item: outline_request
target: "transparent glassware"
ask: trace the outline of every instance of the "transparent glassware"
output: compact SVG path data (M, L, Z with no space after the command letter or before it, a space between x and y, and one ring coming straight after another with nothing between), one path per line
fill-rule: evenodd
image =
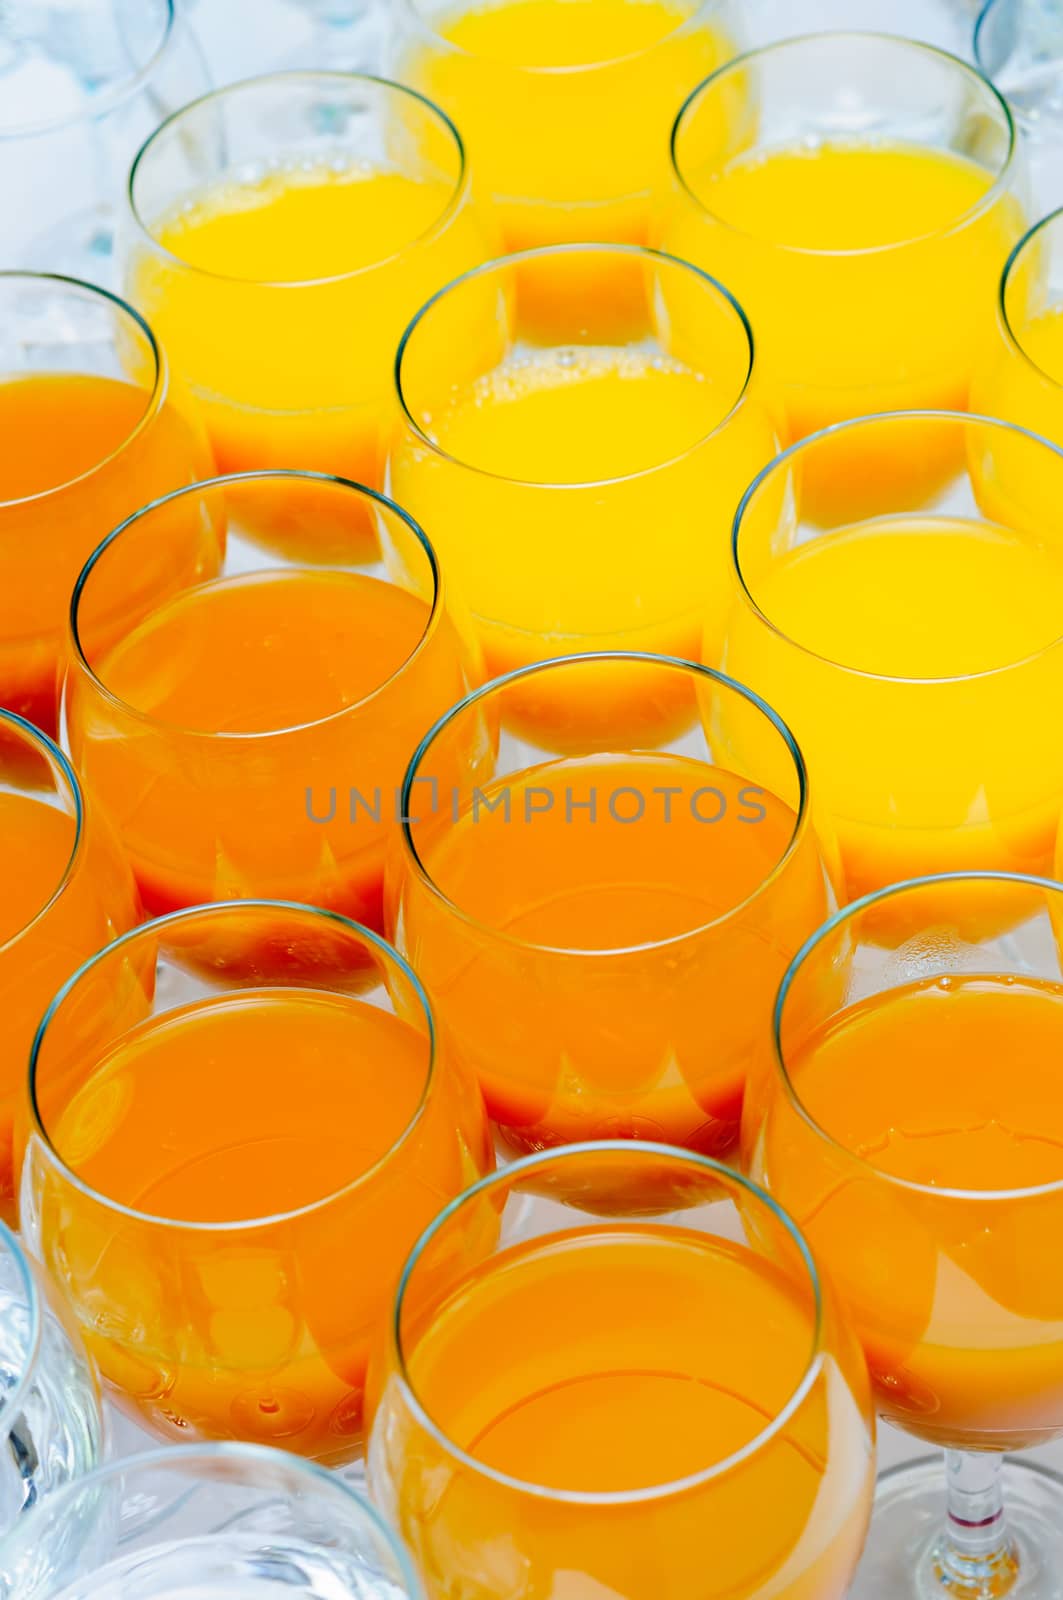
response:
M1049 880L1002 874L953 874L894 885L841 911L812 938L788 971L775 1007L776 1064L770 1077L748 1100L743 1145L748 1170L801 1225L864 1342L879 1412L910 1435L946 1451L946 1472L936 1455L883 1475L866 1556L852 1592L856 1600L981 1599L1056 1600L1063 1565L1063 1483L1041 1467L1003 1458L1063 1434L1063 1275L1058 1246L1063 1190L1053 1129L1060 1123L1052 1037L1060 1021L1063 887Z
M144 925L91 959L61 990L38 1031L30 1071L30 1127L22 1184L22 1228L70 1306L112 1395L125 1412L168 1440L196 1437L274 1444L331 1463L351 1462L361 1451L365 1366L407 1251L439 1207L490 1168L493 1159L480 1097L437 1032L429 1000L405 962L373 934L342 918L302 906L257 902L199 908Z
M25 1097L26 1071L35 1031L56 990L84 960L139 919L140 912L132 876L117 841L96 808L87 804L79 779L59 749L39 731L12 714L0 711L0 879L5 887L0 910L0 1215L14 1223L18 1175L14 1135Z
M0 1572L6 1570L11 1533L25 1514L96 1465L105 1444L97 1380L78 1337L13 1234L0 1222L0 1505Z
M402 330L421 304L445 282L491 255L491 238L473 200L462 137L445 114L411 90L379 79L347 73L291 71L234 84L187 106L153 132L137 156L130 175L124 245L124 282L127 295L146 313L200 404L220 471L300 468L332 472L379 488L383 445L394 418L393 360Z
M0 266L59 270L109 284L115 276L114 241L125 176L139 144L158 121L209 87L199 48L176 0L7 0L0 13L0 186L5 198L5 221Z
M750 326L726 287L683 261L624 245L574 245L499 259L445 287L414 319L399 348L397 379L403 414L388 460L388 490L431 531L450 587L472 619L491 676L568 653L630 649L695 659L707 617L725 610L728 584L726 532L744 487L775 451L776 430L763 398Z
M389 886L389 914L396 941L425 982L463 1060L474 1068L503 1141L517 1152L600 1138L658 1139L716 1156L735 1143L744 1085L762 1045L760 1023L789 958L834 900L824 852L809 826L805 764L787 729L764 703L739 685L690 663L651 655L605 654L557 660L512 673L465 699L429 732L412 758L403 793L402 855ZM729 763L716 738L719 727L744 730L747 765ZM553 709L550 732L542 731L542 705Z
M530 17L518 7L483 6L463 0L398 0L393 9L391 53L395 73L447 109L463 133L477 177L491 203L507 252L589 240L648 245L655 195L665 178L668 130L678 105L698 80L731 57L743 7L726 0L682 0L666 6L618 4L616 0L595 0L574 10L544 8Z
M656 244L717 274L742 304L755 331L761 378L786 415L791 439L854 416L906 408L965 409L978 338L991 332L993 293L1006 256L1027 225L1025 167L1007 102L972 66L927 45L886 35L827 33L779 42L745 54L707 79L685 102L673 129L671 187L663 196Z
M925 43L967 59L972 55L972 29L982 0L859 0L743 0L738 25L739 40L744 48L760 47L784 39L820 32L863 31L899 36Z
M69 597L82 564L119 522L157 495L211 473L206 439L150 328L130 305L91 284L49 275L0 271L0 425L6 445L0 465L0 703L55 733Z
M980 410L1022 424L1063 447L1063 208L1040 220L1019 243L1005 266L998 299L996 336L983 352L972 390L972 403Z
M383 68L384 35L389 24L389 0L229 0L221 7L209 0L185 0L206 61L211 81L216 88L283 68L380 72Z
M1063 14L1053 0L989 0L980 14L974 36L974 56L981 71L997 85L1010 104L1027 142L1036 213L1042 213L1063 203Z
M33 1511L0 1552L0 1594L21 1600L102 1600L120 1594L142 1600L317 1600L417 1600L421 1592L403 1548L372 1508L333 1474L269 1447L227 1444L200 1446L185 1444L107 1464Z
M432 1598L448 1595L455 1584L476 1600L580 1590L632 1600L696 1593L707 1600L840 1599L848 1591L866 1530L874 1467L874 1435L867 1378L856 1344L796 1227L762 1192L726 1167L663 1145L613 1143L564 1149L523 1159L454 1201L423 1236L406 1265L380 1365L369 1461L371 1492L401 1532ZM592 1199L605 1188L655 1196L655 1208L636 1204L603 1222ZM543 1195L568 1195L565 1206Z
M212 480L150 504L115 530L86 564L73 599L71 660L64 700L65 737L87 789L122 837L149 915L209 901L260 897L298 900L336 910L380 928L387 841L397 833L397 797L409 754L426 727L479 679L476 659L442 590L435 554L420 529L398 506L351 482L310 474L266 472Z
M1063 692L1059 611L1063 566L1063 455L1047 441L1009 423L959 413L902 413L860 419L802 440L762 473L748 491L735 518L733 607L722 652L706 644L706 658L762 694L791 728L813 777L813 820L838 843L848 898L930 871L980 869L1049 872L1063 793L1063 755L1044 740L1040 708ZM744 745L735 739L732 758L740 762Z

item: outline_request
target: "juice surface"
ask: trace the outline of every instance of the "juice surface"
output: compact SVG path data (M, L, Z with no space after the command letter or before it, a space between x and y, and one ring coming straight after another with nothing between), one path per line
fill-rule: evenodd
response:
M593 649L637 649L692 658L707 610L721 607L726 590L727 536L733 512L746 485L774 451L774 438L764 413L745 405L733 414L746 371L709 375L653 349L649 342L622 347L519 348L500 365L454 388L432 411L427 430L446 458L406 434L391 462L391 491L431 532L450 583L473 614L489 672L496 674L551 656Z
M621 1135L663 1139L710 1151L726 1147L734 1136L744 1081L758 1042L749 1020L767 1006L788 960L826 907L826 885L814 842L805 836L785 869L760 896L795 836L796 814L775 796L730 772L690 758L649 754L556 760L483 786L482 798L441 834L414 829L414 843L433 882L457 910L443 904L408 871L401 927L408 952L481 1080L490 1112L518 1147Z
M78 1176L110 1201L171 1222L142 1223L101 1207L47 1176L40 1191L51 1265L70 1293L100 1369L153 1426L167 1432L268 1441L320 1457L351 1452L360 1434L363 1380L369 1349L407 1250L441 1205L484 1171L474 1105L458 1103L455 1085L430 1073L428 1035L390 1012L346 994L267 987L197 1001L135 1026L86 1070L49 1131L55 1148ZM316 1205L302 1218L191 1234L174 1223L247 1223Z
M0 682L0 702L54 733L58 683L64 663L64 639L70 595L81 568L96 547L127 515L161 494L209 472L205 452L195 430L166 407L137 432L149 412L150 393L131 381L76 373L54 373L0 380Z
M602 1495L658 1489L707 1469L756 1440L792 1397L807 1369L815 1343L811 1305L775 1265L726 1240L663 1226L574 1228L552 1238L515 1245L471 1273L406 1344L408 1377L427 1415L482 1466L542 1488ZM437 1495L425 1495L436 1448L430 1439L405 1438L398 1487L401 1527L420 1558L433 1595L445 1593L447 1551L462 1572L470 1550L490 1549L504 1526L532 1590L548 1593L564 1573L574 1592L677 1596L692 1587L711 1596L841 1595L859 1538L866 1472L855 1404L840 1386L821 1390L742 1468L671 1497L667 1493L622 1507L550 1506L478 1479L470 1467L457 1466ZM484 1562L468 1592L486 1596L507 1593L503 1574ZM710 1568L703 1565L706 1541L715 1551ZM773 1507L769 1526L762 1521L765 1502Z
M755 328L762 374L785 408L792 437L799 437L844 418L900 409L964 409L981 340L990 338L997 285L1008 252L1024 227L1019 202L1006 194L991 195L995 174L957 154L913 145L867 141L773 148L683 172L704 210L683 195L664 225L663 247L714 272L735 293Z
M909 1430L940 1443L1002 1449L1046 1439L1063 1429L1063 1278L1056 1249L1063 1193L1016 1197L1008 1192L1063 1182L1063 1105L1058 1068L1063 1042L1063 986L1034 979L964 974L902 986L846 1009L825 1028L798 1032L788 1058L793 1088L812 1118L843 1148L839 1151L816 1138L778 1093L757 1147L753 1168L803 1228L856 1319L885 1411ZM954 1199L940 1190L981 1191L983 1199ZM919 1191L895 1187L883 1175L921 1186Z
M425 727L465 689L455 646L438 627L421 650L431 611L425 600L381 579L353 572L295 568L226 578L181 593L163 604L97 663L97 675L110 691L154 723L108 709L84 681L73 686L69 711L72 747L88 782L120 825L147 905L155 913L202 901L260 895L326 905L379 925L385 839L406 761ZM366 802L352 807L351 790Z
M1045 748L1043 705L1063 690L1063 653L1056 645L1063 608L1063 547L987 521L917 516L873 520L831 532L762 562L754 549L742 573L762 618L744 601L734 607L724 660L727 671L760 692L789 724L809 764L814 809L840 843L850 897L903 878L963 867L1041 871L1047 867L1063 789L1063 769Z
M492 197L509 250L590 238L644 244L650 228L651 193L665 178L669 128L687 93L734 52L714 6L681 0L489 0L441 9L430 16L431 33L411 40L402 63L403 75L449 112L462 132L479 179Z
M220 471L292 467L334 472L374 486L380 483L382 438L392 422L391 363L404 326L433 291L491 253L452 179L416 179L385 168L293 165L272 170L255 182L217 184L153 225L153 233L165 254L134 251L129 270L129 292L147 314L200 401Z

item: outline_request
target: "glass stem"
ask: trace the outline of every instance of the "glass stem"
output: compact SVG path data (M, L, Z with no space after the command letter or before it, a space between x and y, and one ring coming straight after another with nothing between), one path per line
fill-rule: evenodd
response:
M948 1505L946 1530L933 1555L937 1592L964 1600L992 1600L1009 1594L1019 1574L1018 1552L1008 1532L1002 1487L1003 1456L993 1454L946 1451Z

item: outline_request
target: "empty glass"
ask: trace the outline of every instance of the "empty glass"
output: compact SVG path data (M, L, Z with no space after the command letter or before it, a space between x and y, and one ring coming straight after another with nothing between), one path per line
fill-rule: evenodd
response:
M370 1506L333 1475L267 1446L179 1446L114 1462L69 1487L26 1518L0 1552L0 1595L12 1600L236 1600L416 1600L421 1591L401 1545Z
M1057 0L990 0L980 15L974 37L975 58L981 71L994 82L1008 100L1027 142L1036 212L1044 211L1063 202L1063 12Z
M21 1516L62 1486L90 1471L99 1459L104 1441L97 1381L79 1339L13 1234L0 1222L0 1573L8 1571L8 1547L4 1540Z

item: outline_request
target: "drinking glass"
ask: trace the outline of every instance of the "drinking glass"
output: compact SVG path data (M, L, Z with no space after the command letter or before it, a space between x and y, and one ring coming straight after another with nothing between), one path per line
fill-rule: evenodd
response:
M913 1436L947 1451L947 1473L936 1456L885 1475L853 1600L1014 1595L1025 1600L1054 1600L1063 1564L1063 1482L1003 1456L1063 1435L1063 1267L1057 1241L1063 1221L1063 1104L1057 1071L1063 1037L1063 990L1059 938L1063 925L1063 886L1046 879L984 873L945 875L892 886L842 911L810 940L787 972L775 1007L775 1071L748 1099L743 1148L750 1172L795 1219L838 1291L864 1344L880 1413ZM903 943L881 937L898 920L909 930Z
M0 11L0 191L4 196L4 231L0 265L60 269L109 283L114 274L114 236L124 178L136 149L159 120L208 88L207 73L195 39L176 0L6 0Z
M973 387L972 400L980 410L1023 424L1063 447L1063 209L1039 221L1017 245L1005 266L998 299L996 337L986 345Z
M478 1185L450 1205L421 1238L403 1273L382 1361L369 1457L371 1491L404 1537L431 1598L460 1593L472 1600L525 1600L544 1594L607 1594L621 1600L768 1600L840 1600L848 1591L866 1530L874 1469L873 1423L864 1364L799 1231L763 1193L723 1165L663 1145L608 1142L531 1156ZM607 1186L641 1194L650 1182L656 1193L659 1215L635 1205L604 1223L586 1197ZM570 1195L568 1206L539 1198L543 1191ZM470 1256L467 1239L493 1237Z
M760 1027L788 959L833 902L823 855L810 827L804 763L787 729L763 702L736 683L685 661L616 653L562 659L515 672L466 698L428 733L410 763L404 787L403 850L388 903L397 942L426 984L464 1059L474 1067L504 1141L517 1152L600 1138L657 1139L716 1155L736 1139L744 1082L767 1036ZM536 714L540 701L598 709L594 728L578 715L547 739ZM721 760L715 730L720 726L746 729L755 758L742 767Z
M103 289L55 276L0 272L0 429L5 443L0 458L0 702L54 734L68 600L78 572L97 544L126 516L157 495L210 474L210 458L201 429L172 378L165 357L149 327L133 309Z
M982 0L743 0L738 25L738 40L744 48L758 47L781 40L820 32L859 31L900 36L929 44L967 59L971 56L973 28Z
M121 1407L169 1439L194 1436L276 1444L331 1462L350 1460L360 1450L365 1364L409 1247L440 1207L492 1165L482 1103L437 1032L425 993L407 965L375 935L340 917L293 904L246 902L195 909L146 924L91 959L61 990L38 1032L30 1068L31 1121L22 1193L23 1227L73 1309L88 1345Z
M724 606L728 583L725 533L744 487L774 452L775 430L759 396L749 325L726 289L690 265L632 246L566 246L493 262L449 286L424 308L404 335L396 368L405 426L396 436L389 466L389 489L432 533L451 584L471 614L491 674L581 650L635 649L695 658L706 613Z
M849 898L909 876L949 869L1048 871L1063 798L1063 750L1044 738L1042 709L1063 694L1063 454L1046 441L1010 424L964 414L910 413L860 419L804 440L780 456L751 486L736 517L734 602L724 650L707 647L707 657L770 701L792 730L813 777L814 818L838 840ZM737 738L731 748L739 761L747 747Z
M137 922L139 910L131 874L114 837L94 806L87 805L79 780L64 756L47 738L14 714L0 712L0 1001L0 1215L13 1223L18 1176L13 1145L15 1122L24 1097L26 1072L35 1029L56 990L89 955Z
M9 1229L0 1222L0 1574L7 1570L12 1532L26 1512L95 1466L103 1447L103 1431L97 1383L79 1339Z
M974 37L974 54L979 68L1006 96L1027 143L1036 211L1041 212L1063 202L1063 14L1055 0L989 0L980 14Z
M305 468L333 472L379 487L384 440L394 420L393 357L403 326L437 287L491 254L490 240L473 207L462 139L445 114L414 92L381 80L344 73L288 72L233 85L184 108L153 133L137 157L130 176L125 281L129 297L149 316L201 405L220 470Z
M66 736L85 785L120 833L151 915L206 901L258 897L295 899L335 909L379 927L386 841L397 830L397 796L409 754L423 730L469 688L477 673L443 597L434 553L418 527L393 503L350 482L307 474L271 473L220 478L157 501L124 523L92 556L78 581L72 609L73 651L64 702Z
M662 248L705 267L726 282L752 320L763 377L785 410L792 439L853 416L899 408L965 408L977 336L990 330L995 286L1007 254L1025 228L1023 164L1010 111L999 93L970 66L927 45L883 35L837 33L791 39L746 54L705 80L681 109L672 134L672 185L663 202L659 238Z
M184 1445L112 1462L70 1486L27 1517L0 1553L0 1595L21 1600L108 1600L118 1594L139 1600L171 1600L178 1595L209 1596L211 1600L418 1600L421 1591L404 1550L374 1510L338 1477L280 1451L262 1446L219 1444L211 1446Z
M578 7L528 6L517 0L482 7L473 0L398 0L394 22L396 73L446 108L462 129L479 179L490 197L507 252L588 239L647 245L654 197L666 172L668 132L677 107L697 82L734 54L732 35L738 20L732 0L592 0Z

